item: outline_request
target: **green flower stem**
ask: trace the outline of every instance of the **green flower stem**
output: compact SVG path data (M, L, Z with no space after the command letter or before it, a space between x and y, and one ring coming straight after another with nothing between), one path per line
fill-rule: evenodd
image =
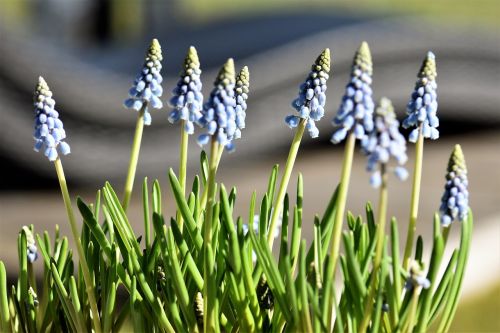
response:
M224 151L224 146L223 146L219 144L218 147L218 151L216 164L216 168L218 168L220 162Z
M333 261L330 268L333 272L330 272L327 276L328 278L332 277L336 264L338 258L342 227L350 178L355 145L355 137L353 133L350 133L347 139L345 149L338 195L338 203L334 222L333 235L333 243L330 252L330 257Z
M127 176L124 191L124 195L122 203L122 206L125 212L126 212L130 202L136 171L141 143L143 131L144 123L144 113L146 106L146 102L139 112L136 124L136 127L132 147Z
M200 202L200 217L206 207L207 202L208 190L208 186L206 186L205 186L203 190L202 196ZM223 146L219 144L217 146L217 157L215 170L217 171L224 150L224 146ZM208 181L207 180L207 185L208 185ZM199 222L199 217L198 220Z
M93 282L91 277L86 259L79 236L75 218L71 203L67 185L61 161L58 157L54 163L56 170L65 206L69 220L72 233L80 261L80 265L82 269L84 280L86 287L86 291L89 301L94 329L95 333L101 333L101 328L98 309L94 289Z
M379 207L378 214L378 223L376 239L376 249L371 278L369 292L365 302L365 315L358 331L359 332L366 332L369 324L373 308L373 299L375 295L377 280L377 273L380 267L383 252L385 231L386 217L388 198L387 182L388 178L387 172L385 164L381 164L381 173L382 181L380 189Z
M448 240L449 234L451 227L451 225L447 226L442 228L443 242L443 246L446 246Z
M212 224L213 214L213 206L215 202L215 180L217 165L218 150L219 146L214 136L211 137L211 148L209 164L209 172L207 182L207 206L205 211L204 230L204 243L205 247L204 260L204 281L205 281L203 290L204 302L204 322L205 332L211 332L215 327L215 316L214 309L207 306L213 303L209 298L210 295L215 295L215 280L208 274L213 271L213 258L208 257L214 254L212 251L208 251L212 244L212 238L213 228Z
M419 129L419 134L418 139L416 143L415 156L415 164L413 178L413 188L411 197L410 212L410 217L409 221L407 237L405 245L404 255L403 260L403 267L406 271L409 266L409 259L411 256L416 228L417 219L418 215L418 208L419 202L420 190L422 171L423 149L424 138L422 131L422 124Z
M416 315L419 295L421 291L421 287L419 286L413 289L409 312L409 317L406 329L404 329L404 332L413 332L413 328L415 324Z
M324 278L334 281L335 269L339 254L340 242L342 231L342 227L350 178L355 145L355 137L353 133L349 133L346 143L339 187L338 191L337 204L333 228L333 243L330 249L330 253L328 269ZM333 300L331 299L328 306L329 310L328 313L333 313ZM328 323L327 327L331 327L331 322L332 316L328 316Z
M188 146L189 136L185 129L185 120L181 120L181 134L180 151L179 174L179 181L183 195L185 195L186 181L187 158L188 156ZM182 231L183 227L183 218L179 210L177 213L177 219L180 230Z
M280 184L279 190L274 205L274 209L272 215L267 239L270 249L272 249L274 240L274 230L276 226L277 221L281 213L282 209L283 202L286 192L287 188L299 148L302 137L305 130L307 119L301 119L297 127L297 129L291 145L288 157L286 162L284 172Z

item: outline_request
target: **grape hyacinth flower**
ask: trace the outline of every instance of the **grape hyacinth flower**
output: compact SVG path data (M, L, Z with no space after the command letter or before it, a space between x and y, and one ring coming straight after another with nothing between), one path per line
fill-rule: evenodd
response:
M225 147L234 148L231 144L236 132L236 116L235 109L236 105L235 94L235 76L234 61L230 57L221 69L214 83L214 87L208 100L203 109L202 116L197 123L203 128L207 128L207 133L201 134L198 139L198 143L202 146L208 143L211 136L215 136L216 141L221 145Z
M429 138L434 140L439 138L439 132L437 128L439 125L439 120L436 114L438 106L437 97L437 84L435 80L437 74L436 67L435 56L432 52L428 52L426 57L423 62L420 70L418 76L414 91L411 96L411 99L407 106L407 117L403 122L403 128L418 127L413 129L409 136L409 142L416 142L419 135L419 127L422 126L422 134L424 138Z
M40 75L34 95L35 116L34 135L35 144L33 149L37 152L44 148L44 155L52 162L58 158L58 152L63 155L66 155L70 153L70 146L62 140L66 139L66 135L62 121L59 118L59 113L54 109L55 105L55 101L52 97L53 95L45 80Z
M299 96L292 103L292 107L295 108L299 115L288 115L285 119L286 124L291 128L297 127L301 119L305 119L307 122L306 127L311 137L315 138L319 136L319 131L315 125L315 121L319 121L323 117L326 99L325 93L328 85L326 83L329 77L330 67L330 51L327 47L317 58L315 62L312 66L311 70L305 82L299 87Z
M417 287L420 287L424 289L428 289L430 286L430 282L426 277L422 267L421 266L417 261L413 261L410 267L409 274L405 284L405 288L410 291Z
M468 186L467 171L464 156L460 145L456 145L449 159L446 178L445 190L441 200L440 213L442 226L446 227L456 220L463 222L467 219L469 206L468 205L468 197L469 199Z
M168 119L171 123L175 123L181 120L185 120L185 131L190 135L194 133L194 125L202 116L201 112L203 105L202 84L200 78L201 72L200 63L196 49L192 46L191 46L185 59L183 70L180 75L180 79L172 92L173 96L170 101L170 105L175 109L170 114Z
M368 133L372 131L374 126L372 117L374 109L374 103L372 97L372 61L369 47L366 42L362 42L354 57L350 80L346 87L346 90L337 114L332 122L334 126L339 126L333 134L331 139L332 143L336 144L344 140L349 132L353 129L356 139L362 139Z
M362 150L368 155L368 159L367 170L372 173L370 178L370 182L373 187L379 187L381 183L381 171L376 169L379 164L387 164L392 156L400 165L393 169L395 175L401 180L405 180L409 174L402 165L407 162L406 147L406 141L404 137L399 131L399 123L396 117L392 103L388 98L382 97L375 111L374 122L374 129L366 136L361 141Z
M161 84L163 79L160 73L162 67L161 62L163 58L162 55L161 47L157 39L153 39L149 48L146 54L145 62L141 71L137 76L133 83L132 87L129 91L129 98L125 100L124 105L126 108L133 109L137 111L144 110L144 125L151 125L151 117L147 107L149 103L153 108L158 109L162 108L163 105L160 99L163 92Z
M33 234L30 229L26 226L21 227L25 233L26 237L27 249L27 254L28 262L33 263L37 260L38 256L38 253L35 240Z
M249 88L249 78L250 74L247 66L244 66L241 70L236 77L235 95L236 103L235 111L236 115L236 126L235 137L236 139L241 138L241 130L245 128L245 123L247 106L246 102L248 98Z

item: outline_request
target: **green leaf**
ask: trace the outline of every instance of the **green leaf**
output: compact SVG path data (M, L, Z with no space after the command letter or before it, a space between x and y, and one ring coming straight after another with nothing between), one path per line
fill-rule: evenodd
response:
M1 260L0 263L0 316L1 324L0 328L2 332L11 332L10 317L9 305L8 304L7 283L6 272L4 264Z
M387 254L386 250L387 238L385 238L383 247L384 253L381 262L380 274L375 306L373 311L372 320L371 332L376 333L382 331L379 328L380 324L380 320L385 316L382 310L382 306L384 302L384 292L385 284L387 280L387 276L389 269L387 259Z
M351 289L354 298L355 306L358 310L358 318L362 318L363 300L367 293L365 283L358 263L354 253L352 234L347 233L349 232L344 232L343 237L345 246L347 271L349 275L351 283L345 288Z
M367 221L368 228L370 236L370 240L371 239L375 238L376 231L376 227L373 209L372 205L369 201L366 205L365 209Z
M108 258L111 258L111 245L103 231L101 227L98 223L94 215L90 209L83 201L80 197L77 197L77 205L81 214L83 218L84 223L88 226L91 232Z
M397 220L393 217L391 220L391 246L392 264L393 288L390 288L394 290L393 299L394 301L390 308L390 313L394 324L399 320L399 312L401 303L400 300L400 294L402 291L402 286L400 270L401 267L399 257L399 236Z
M451 282L449 297L448 295L441 321L439 326L437 332L447 332L450 326L458 305L458 301L461 290L465 269L467 262L472 235L473 219L471 210L469 209L468 217L466 221L461 222L461 235L460 244L458 248L458 253L457 264L455 269L455 273Z
M148 190L149 192L148 185L148 179L149 178L145 177L143 183L142 190L142 194L143 216L145 235L145 240L146 248L149 249L151 244L151 237L150 220L149 203Z
M305 255L306 243L304 239L301 243L299 257L299 262L298 285L299 295L301 307L301 317L300 321L302 325L301 325L304 332L313 332L312 325L309 309L309 303L307 289L307 282L305 262Z
M455 249L452 254L446 268L435 292L432 299L432 305L431 316L429 322L429 326L435 320L439 313L446 300L449 295L450 288L449 288L454 272L458 256L458 250Z
M444 250L444 242L440 230L440 219L438 214L435 214L434 221L434 240L427 278L431 283L429 288L421 291L420 300L421 305L419 309L418 321L416 331L423 333L427 331L432 298L432 292L435 288L437 284L436 281Z
M277 174L279 169L279 165L277 164L275 164L272 169L271 173L269 177L267 189L267 193L266 191L267 196L271 202L274 200L274 196L276 185L277 178Z
M177 252L175 247L175 243L172 231L168 229L167 236L168 241L162 238L162 247L167 249L168 254L164 255L164 260L169 259L169 264L167 268L173 281L172 287L173 285L180 307L180 308L184 315L190 332L194 332L198 330L193 308L191 305L189 294L186 286L177 256Z
M162 202L161 189L160 184L158 180L155 180L153 184L152 197L152 202L153 212L160 215L162 214Z
M185 223L190 236L197 250L201 252L203 241L203 239L198 228L196 223L193 218L192 213L189 208L179 183L172 169L169 169L169 178L172 191L174 195L177 206L180 211Z
M265 194L262 200L260 208L259 221L259 237L263 239L267 237L268 230L269 226L268 225L270 209L267 194ZM253 218L249 220L248 229L253 228Z
M289 322L292 319L290 310L288 306L285 287L279 273L279 270L267 243L266 238L259 240L254 233L253 228L249 228L249 233L252 243L257 254L258 262L261 263L267 278L270 287L282 313Z
M242 268L241 259L240 248L237 235L234 226L234 222L232 218L232 209L230 206L226 190L223 184L221 184L220 193L220 198L222 206L222 220L229 235L229 239L230 251L231 255L228 259L232 269L238 278L241 278L241 272Z
M185 239L182 235L177 223L175 221L171 221L171 228L173 233L174 239L179 249L181 254L184 259L184 264L186 265L187 269L194 281L197 286L197 290L202 290L203 286L203 278L189 249ZM160 230L164 224L163 219L160 215L154 214L153 219L156 230Z
M87 331L81 316L81 313L77 313L72 303L60 277L56 266L54 260L51 263L51 271L55 284L55 288L60 300L69 323L75 331L79 332L83 332Z
M291 239L290 256L292 263L292 272L294 272L297 264L300 245L302 225L302 215L296 205L294 208L294 216L292 228Z

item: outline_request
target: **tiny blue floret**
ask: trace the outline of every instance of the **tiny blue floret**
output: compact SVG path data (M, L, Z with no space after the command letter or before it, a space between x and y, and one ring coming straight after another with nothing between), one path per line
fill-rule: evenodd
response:
M400 165L392 170L397 177L401 180L405 180L408 175L407 171L402 165L406 163L407 159L406 150L406 141L404 137L399 131L399 123L396 118L395 112L391 102L388 98L382 97L375 112L374 121L375 125L373 130L361 140L361 146L363 151L368 157L367 171L372 172L370 182L373 187L379 187L382 181L380 172L378 168L381 164L386 165L389 161L390 157L394 158L397 162Z
M313 139L319 136L319 131L316 126L315 122L320 120L324 116L324 112L326 100L327 81L329 77L330 67L330 50L327 48L320 54L313 65L311 70L305 82L299 87L299 96L292 102L292 106L298 113L298 115L288 115L285 119L286 124L291 128L297 127L301 119L306 120L306 128Z
M190 135L194 133L194 128L193 123L196 123L202 116L201 112L203 104L202 84L200 78L201 73L200 64L196 49L191 46L185 59L183 69L180 76L180 79L172 92L173 96L170 101L170 105L175 109L171 112L168 119L171 123L175 123L180 120L184 120L184 129Z
M421 132L424 138L429 138L434 140L439 138L439 132L437 128L439 125L439 120L436 114L438 106L437 97L437 84L435 80L437 75L435 57L432 52L429 52L424 60L418 75L418 79L416 83L415 88L407 107L407 117L402 124L404 128L414 128L409 136L409 142L417 142L419 135L421 126Z
M455 219L462 222L467 219L469 207L468 201L469 197L468 186L467 171L464 156L460 145L456 145L450 157L447 170L445 189L441 200L440 213L442 226L448 227Z
M58 154L66 155L70 153L70 147L67 143L63 141L66 137L66 133L62 122L59 118L59 113L54 109L55 105L55 101L52 97L52 93L45 80L40 76L34 95L35 116L34 135L35 144L33 149L37 152L44 148L44 154L50 161L54 161L58 158Z
M151 105L153 108L158 109L162 108L163 104L160 98L163 92L161 84L163 79L160 73L162 67L161 63L162 59L162 54L161 47L157 39L153 39L147 53L143 67L133 83L132 87L129 91L129 98L124 101L124 105L126 108L133 109L137 111L144 110L144 125L151 125L151 116L148 110L148 105Z
M346 87L346 90L336 116L332 121L333 125L338 127L334 132L331 138L331 142L336 144L344 140L351 131L357 139L363 139L367 133L371 132L374 126L373 119L374 103L372 97L372 61L369 47L366 42L362 42L354 57L350 80Z

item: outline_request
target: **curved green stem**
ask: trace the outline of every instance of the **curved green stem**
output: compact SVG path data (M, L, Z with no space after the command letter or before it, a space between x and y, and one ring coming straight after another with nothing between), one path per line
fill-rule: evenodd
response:
M383 254L385 230L387 205L388 200L387 181L388 177L385 164L381 164L381 173L382 181L380 189L380 194L378 212L378 223L376 239L376 249L368 295L365 301L364 317L359 329L358 332L366 332L369 324L373 308L373 299L375 295L377 280L377 274L381 264L382 254Z
M342 231L342 227L350 178L355 145L355 137L353 133L349 133L346 143L339 187L338 192L337 207L335 215L333 230L333 243L330 249L330 255L329 260L331 261L324 279L330 279L334 282L335 269L339 254L340 242ZM330 301L328 313L333 313L333 303ZM329 316L328 321L328 327L331 327L331 322L332 316Z
M288 157L285 166L284 172L281 180L272 215L267 239L270 248L272 249L274 238L273 236L277 221L281 213L283 205L283 201L286 193L287 188L290 178L300 145L301 140L306 127L307 119L301 119L297 127L295 135L291 144Z
M189 134L185 130L185 120L181 120L181 137L180 148L179 171L179 181L183 195L185 195L186 183L186 172L187 166L188 148ZM177 211L177 221L181 232L183 228L183 220L180 211Z
M144 123L144 115L146 103L139 112L136 124L136 127L133 141L131 153L126 181L124 189L124 198L123 196L122 206L125 212L126 212L130 202L136 171L141 143L143 131Z
M62 164L60 159L58 157L54 163L56 170L65 206L69 220L72 233L80 261L80 265L82 269L84 280L86 287L86 291L89 301L94 329L95 333L101 333L101 328L98 309L95 294L95 292L87 261L82 247L71 202Z
M406 271L409 266L409 259L411 256L416 228L417 219L418 215L418 208L419 202L420 190L422 171L423 149L424 138L422 132L422 126L420 126L418 139L416 143L415 154L415 165L414 169L412 191L410 209L410 215L407 236L404 253L403 262L403 266Z

